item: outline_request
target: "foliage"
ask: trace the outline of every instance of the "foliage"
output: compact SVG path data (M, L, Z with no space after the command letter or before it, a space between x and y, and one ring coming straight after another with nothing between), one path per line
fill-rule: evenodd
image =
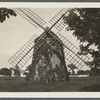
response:
M20 71L19 66L16 66L15 70L14 68L14 73L17 77L17 75L20 76Z
M29 74L31 74L30 71L31 73L32 67L33 66L29 65L26 67L26 71L28 71ZM26 74L27 72L24 73Z
M16 14L12 9L4 8L0 8L0 22L2 23L7 19L5 18L9 18L9 16L16 16Z
M64 22L69 26L65 29L72 31L73 31L73 35L82 43L80 46L81 53L79 54L85 54L83 55L90 54L91 54L93 58L93 66L100 67L100 64L97 62L100 62L100 8L77 8L69 10L68 14L65 15L63 19L64 19ZM94 45L97 47L97 50L93 49L91 49L91 46ZM84 44L85 42L85 46Z
M92 67L94 68L91 68L90 76L100 76L100 69L96 67Z
M77 68L74 64L70 64L68 65L67 65L70 69L71 70L73 75L75 74L75 73L74 69L78 69Z
M7 68L1 68L0 71L0 75L4 75L7 76L7 75L11 76L11 70Z
M72 69L77 69L77 67L73 64L69 64L68 67Z
M84 71L86 70L80 70L76 73L79 75L89 75L91 71L89 70Z
M79 75L85 75L85 71L84 70L80 70L76 73Z

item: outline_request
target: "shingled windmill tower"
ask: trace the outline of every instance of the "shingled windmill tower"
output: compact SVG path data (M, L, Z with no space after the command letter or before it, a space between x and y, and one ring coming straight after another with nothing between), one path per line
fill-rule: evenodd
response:
M46 31L35 40L35 44L34 51L35 51L37 46L42 43L42 44L37 51L37 53L33 53L32 65L31 66L33 67L30 67L34 70L31 70L32 75L33 73L34 80L42 81L46 81L46 82L50 81L54 81L69 80L68 72L67 69L65 61L64 52L63 42L51 31L49 31L49 28L46 28ZM55 35L55 39L54 37Z
M68 73L66 64L66 60L75 65L80 69L85 65L87 64L84 62L90 60L88 59L90 58L84 55L81 57L77 55L78 50L79 51L77 47L75 46L68 40L59 33L57 31L56 35L51 29L55 27L58 31L60 31L64 28L65 24L64 25L63 16L67 13L67 9L63 9L59 12L49 21L52 26L50 28L48 27L44 28L43 26L46 22L31 10L32 9L26 8L16 8L14 10L30 23L37 28L39 27L43 29L44 31L40 36L34 35L33 36L27 43L10 58L9 61L16 69L16 66L20 67L20 69L26 64L31 57L32 57L32 61L30 73L31 77L34 81L43 81L47 82L52 81L57 81L68 80Z

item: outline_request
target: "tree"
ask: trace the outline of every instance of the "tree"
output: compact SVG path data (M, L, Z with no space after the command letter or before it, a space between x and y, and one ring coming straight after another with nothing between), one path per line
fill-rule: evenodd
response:
M0 8L0 22L2 23L7 19L5 18L9 18L10 14L12 16L16 16L16 13L11 9L4 8Z
M76 73L79 75L85 75L87 73L83 70L80 70Z
M86 70L85 73L86 75L90 75L91 70L90 72L90 70Z
M0 75L4 75L5 76L9 75L11 78L11 70L7 68L1 68L0 71Z
M91 68L90 75L91 76L100 76L100 69L96 67L92 67L94 68Z
M81 53L80 51L81 56L83 53L84 55L91 54L93 58L93 66L98 67L100 67L100 8L74 8L76 9L71 9L67 12L69 13L65 15L63 19L64 19L65 24L69 25L65 28L68 30L73 31L73 35L81 42L80 49ZM97 50L96 50L90 47L93 45L95 45L97 48Z
M20 70L18 65L17 64L14 70L15 77L16 76L20 76Z
M68 66L72 72L73 76L75 73L74 69L78 69L77 68L74 64L69 64Z

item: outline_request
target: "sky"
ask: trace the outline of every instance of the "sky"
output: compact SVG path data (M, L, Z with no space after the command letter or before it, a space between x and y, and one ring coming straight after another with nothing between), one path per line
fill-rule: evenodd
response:
M2 23L0 23L0 68L5 67L9 68L12 67L9 63L8 61L11 56L13 56L16 52L17 51L34 35L35 34L39 35L44 31L40 28L36 29L36 28L29 23L29 22L24 19L19 15L18 16L18 13L16 17L12 16L11 15L9 19L7 19ZM61 8L31 8L34 12L47 22L45 26L44 24L44 27L49 26L50 26L49 21L52 17L54 17L55 14L61 10ZM60 33L70 41L76 46L78 47L79 45L79 41L77 41L76 37L74 37L70 31L65 31L65 27ZM25 66L25 67L28 66L31 62L31 58L30 60ZM56 29L52 30L56 33L57 31Z

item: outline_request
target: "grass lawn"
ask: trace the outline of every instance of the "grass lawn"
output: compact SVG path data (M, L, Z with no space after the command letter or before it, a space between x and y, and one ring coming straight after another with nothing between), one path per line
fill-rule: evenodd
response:
M71 78L69 82L65 81L67 82L60 82L44 83L35 82L29 81L31 82L26 82L24 78L20 78L16 77L17 78L4 77L0 77L0 92L76 92L80 91L84 92L84 91L88 92L92 91L90 92L99 91L100 93L100 76L98 77L75 77Z

